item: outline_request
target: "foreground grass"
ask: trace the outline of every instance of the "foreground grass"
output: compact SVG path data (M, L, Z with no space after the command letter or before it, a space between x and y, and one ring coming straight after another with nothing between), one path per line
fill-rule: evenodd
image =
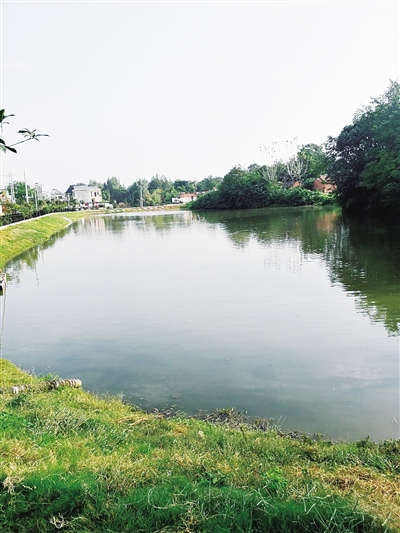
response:
M295 439L281 434L276 429L252 430L240 424L233 430L229 423L231 412L227 409L218 419L224 423L211 423L182 416L168 418L158 413L149 414L124 403L118 398L102 398L78 389L41 390L37 385L39 380L21 371L2 358L0 364L0 500L0 532L48 532L60 529L70 532L317 532L379 532L400 531L399 475L400 471L400 441L388 441L378 444L367 442L336 444L303 437ZM13 395L6 387L18 384L31 384L27 391Z
M33 247L44 243L53 235L64 229L73 221L81 219L84 215L80 212L68 212L66 213L56 213L35 219L31 219L17 224L3 227L0 228L0 269L4 269L4 267L8 261Z

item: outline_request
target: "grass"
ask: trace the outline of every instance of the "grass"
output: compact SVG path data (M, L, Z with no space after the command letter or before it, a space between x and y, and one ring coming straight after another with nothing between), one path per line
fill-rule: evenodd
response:
M99 211L95 212L91 211L79 212L56 213L35 219L30 219L14 225L6 226L0 226L0 270L3 270L8 261L35 246L40 245L49 240L52 236L68 227L70 223L88 216L93 216L104 213L104 211ZM163 210L173 210L180 209L180 206L171 206L162 206ZM154 211L162 207L146 207L145 210ZM140 208L130 208L123 211L140 211Z
M53 235L64 229L73 221L79 220L85 215L79 212L68 212L66 213L56 213L35 219L31 219L14 225L0 227L0 269L3 269L8 261L33 247L44 243Z
M400 472L400 441L370 442L367 438L357 443L334 443L299 435L285 435L273 426L259 424L263 429L248 426L230 410L222 410L207 421L179 415L172 417L159 413L146 413L122 402L120 398L96 396L79 389L44 390L38 386L39 379L25 373L3 358L0 362L0 427L0 532L30 533L62 530L70 532L274 532L400 532L399 476ZM29 383L27 391L13 395L7 387Z

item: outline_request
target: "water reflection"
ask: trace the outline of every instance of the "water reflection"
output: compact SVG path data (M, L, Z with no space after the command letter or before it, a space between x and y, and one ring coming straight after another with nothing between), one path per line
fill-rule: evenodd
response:
M9 287L3 356L28 369L82 379L86 389L124 394L128 400L147 409L174 403L188 413L230 405L259 416L287 417L287 428L324 432L334 437L361 438L369 434L373 440L398 435L398 340L386 335L398 332L399 275L395 267L399 257L398 229L350 222L333 209L271 209L204 214L200 220L190 212L112 215L81 221L55 239L53 246L34 249L8 266L13 275Z
M163 232L171 230L174 227L190 226L198 218L191 211L184 211L150 212L148 211L136 212L128 213L113 214L103 218L105 230L115 233L120 233L126 230L131 221L140 222L140 226L143 229L152 229Z
M74 225L61 230L52 236L47 240L41 244L26 251L16 257L6 265L7 280L11 284L19 284L20 282L21 272L26 268L35 270L37 278L37 283L39 284L37 269L37 265L39 261L44 262L44 251L54 246L57 241L61 239L71 231L77 232L76 223Z
M213 213L203 213L201 223L196 215L188 211L167 212L163 213L145 212L122 213L83 219L72 225L72 232L101 235L106 231L115 235L124 233L132 220L140 223L139 227L146 231L168 232L177 227L187 227L194 224L205 223L222 227L235 247L245 249L253 239L270 249L265 261L266 268L278 268L287 267L298 270L307 257L316 254L322 257L329 269L332 284L341 284L347 292L355 295L357 308L368 316L373 323L384 323L389 335L399 334L400 319L400 227L388 227L373 221L358 222L344 217L335 208L271 208L267 209L226 211ZM21 268L35 269L40 258L44 262L43 251L51 247L70 230L66 229L51 237L48 241L23 253L7 266L7 275L10 281L19 284ZM285 243L285 255L277 251L283 244Z
M300 244L301 254L294 254L299 264L312 254L317 254L324 259L329 269L332 284L340 283L348 293L355 294L358 309L369 316L372 322L383 322L389 334L399 334L400 320L400 227L386 227L375 221L363 221L362 223L342 217L341 213L334 209L304 209L273 209L212 213L205 213L206 221L223 225L234 245L245 248L253 238L269 247L274 243L290 242L293 250ZM279 254L270 263L276 266L279 259L286 264L290 257Z

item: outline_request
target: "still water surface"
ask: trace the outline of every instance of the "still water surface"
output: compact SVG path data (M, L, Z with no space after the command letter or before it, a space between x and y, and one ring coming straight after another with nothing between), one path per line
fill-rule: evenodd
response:
M287 429L322 433L333 438L358 439L369 435L374 441L399 436L399 356L398 335L400 319L399 231L395 228L347 221L335 210L298 208L242 211L206 214L200 220L191 212L137 213L102 216L80 221L42 247L34 249L10 263L1 355L24 369L82 379L85 389L100 392L123 393L125 399L146 409L175 405L189 413L231 406L255 416L275 418Z

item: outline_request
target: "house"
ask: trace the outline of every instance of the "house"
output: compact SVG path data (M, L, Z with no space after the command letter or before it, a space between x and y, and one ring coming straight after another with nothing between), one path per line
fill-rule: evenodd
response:
M315 179L313 185L313 190L315 191L319 191L325 193L330 193L336 190L336 185L331 182L330 178L325 175L321 175L321 176Z
M183 203L185 204L197 199L198 195L198 193L182 193L178 195L178 203ZM175 203L177 202L172 202Z
M67 201L67 196L57 189L52 189L50 193L51 200L54 201L64 202Z
M98 204L102 202L102 198L101 189L97 186L74 185L69 188L72 189L72 198L78 202L84 204L88 206L98 206Z

